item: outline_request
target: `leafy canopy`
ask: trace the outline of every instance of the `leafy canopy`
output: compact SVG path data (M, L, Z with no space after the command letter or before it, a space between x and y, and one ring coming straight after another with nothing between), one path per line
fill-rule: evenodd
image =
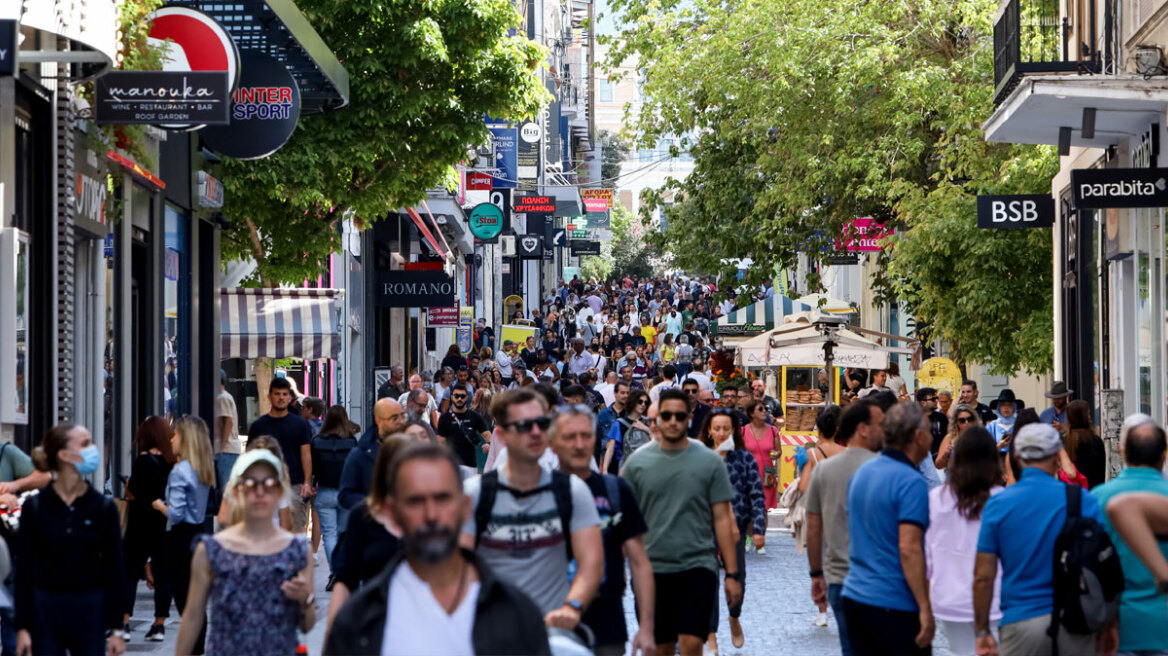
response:
M326 257L339 243L336 221L345 215L364 227L397 208L412 205L425 198L427 188L452 187L457 180L454 165L464 159L468 146L487 141L484 115L515 120L535 116L547 96L537 72L546 60L546 50L521 36L507 36L521 21L510 0L298 0L298 6L348 71L351 91L350 105L336 112L303 117L290 141L274 155L258 161L224 161L225 214L234 222L223 238L224 259L256 258L258 283L297 283L321 273Z
M661 207L668 221L655 241L669 251L680 269L732 273L731 258L751 258L755 264L744 281L751 287L773 278L777 268L793 266L800 251L818 254L830 250L852 218L873 217L899 230L886 245L876 286L885 300L903 300L914 314L923 338L947 339L961 361L982 361L998 373L1048 370L1052 359L1050 234L1042 231L989 231L976 229L974 196L979 193L1032 193L1046 189L1058 162L1049 148L987 144L978 125L993 111L992 15L996 4L989 0L855 2L844 0L612 0L615 23L627 27L619 37L603 39L611 45L607 67L613 75L623 62L637 60L644 104L629 118L642 146L666 135L696 134L681 144L696 158L693 174L646 195L645 214ZM683 200L668 206L670 191Z

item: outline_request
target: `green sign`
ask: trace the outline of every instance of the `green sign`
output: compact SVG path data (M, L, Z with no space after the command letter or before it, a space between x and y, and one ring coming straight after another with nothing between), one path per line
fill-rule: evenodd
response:
M576 229L571 231L569 235L570 239L586 239L588 235L588 231L585 229Z
M503 230L503 212L499 207L491 203L480 203L471 210L469 217L469 224L472 234L481 241L490 241L496 239Z

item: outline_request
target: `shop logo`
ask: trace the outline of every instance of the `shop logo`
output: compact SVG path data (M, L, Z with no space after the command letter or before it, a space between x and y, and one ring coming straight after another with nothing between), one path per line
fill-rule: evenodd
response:
M1168 186L1164 178L1160 178L1153 183L1134 180L1108 184L1087 184L1081 185L1080 191L1082 198L1117 196L1154 196L1157 190L1164 191Z
M1134 168L1130 169L1084 169L1071 171L1071 184L1075 209L1159 207L1168 206L1168 169Z
M1053 226L1055 214L1054 199L1048 194L978 196L977 203L978 228L989 229L1045 228Z
M521 245L524 251L529 252L534 252L539 244L539 240L535 237L525 237L521 239Z
M542 127L537 123L532 122L530 123L525 123L520 130L520 136L526 143L538 143L542 135Z

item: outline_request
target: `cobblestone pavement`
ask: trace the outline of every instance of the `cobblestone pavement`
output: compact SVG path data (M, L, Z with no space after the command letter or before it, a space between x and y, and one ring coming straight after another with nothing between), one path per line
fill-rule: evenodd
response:
M827 656L840 654L834 617L828 610L828 627L817 627L811 624L818 611L810 599L806 555L795 553L794 540L782 524L782 515L771 514L766 554L748 553L745 601L741 619L746 639L742 650L732 647L724 595L719 594L720 622L717 636L721 654L729 656ZM150 624L153 610L152 595L143 582L139 587L134 616L131 623L133 637L128 646L128 653L173 653L178 629L178 614L173 608L166 626L166 642L145 644L143 637ZM311 633L301 639L312 655L321 654L329 595L324 589L329 570L321 555L321 564L315 572L318 610L318 623ZM633 612L632 592L626 595L625 608L630 634L635 632L637 624ZM934 655L941 656L949 654L943 637L939 632L934 644Z

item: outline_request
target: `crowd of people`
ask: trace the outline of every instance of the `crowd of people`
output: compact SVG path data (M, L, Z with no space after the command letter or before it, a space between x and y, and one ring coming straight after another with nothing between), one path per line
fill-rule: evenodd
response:
M50 430L32 456L0 446L0 510L20 508L20 527L4 535L14 548L13 613L0 615L4 648L18 654L121 654L132 639L129 623L140 581L146 580L154 596L153 621L142 639L162 641L172 601L180 613L177 654L289 654L322 617L325 654L533 654L716 653L722 596L734 648L743 647L747 552L765 554L771 511L782 506L808 560L810 595L822 627L831 608L843 654L928 654L939 627L952 654L1168 654L1168 525L1165 431L1144 414L1128 418L1118 444L1124 471L1106 481L1105 450L1086 404L1057 382L1041 415L1006 389L986 406L972 380L953 392L925 387L908 396L896 371L845 371L840 406L830 404L815 418L816 439L795 452L797 480L784 492L779 473L783 408L760 379L741 389L709 374L708 321L724 311L705 282L680 280L565 285L529 318L541 326L539 344L504 344L495 356L487 330L477 331L482 350L465 358L454 348L433 380L393 368L364 431L339 407L297 395L289 380L275 377L267 392L268 409L239 440L234 404L221 398L213 428L196 418L147 417L135 434L125 513L86 481L101 466L101 453L82 426L64 424ZM318 609L314 592L321 550L329 571L327 609ZM625 592L633 591L636 623L626 621Z

